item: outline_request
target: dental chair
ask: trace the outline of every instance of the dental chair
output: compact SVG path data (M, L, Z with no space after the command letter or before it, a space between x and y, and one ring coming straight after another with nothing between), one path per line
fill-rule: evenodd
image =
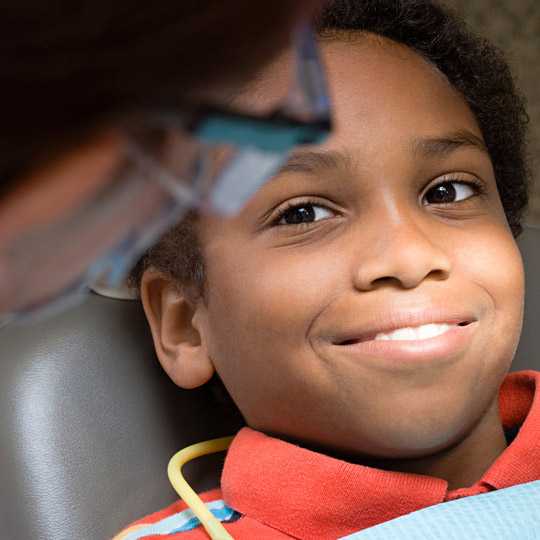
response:
M523 232L518 241L525 265L526 286L524 324L520 342L512 367L512 371L518 371L528 369L540 370L540 228L525 227Z
M240 427L235 416L222 407L210 388L184 391L175 386L162 371L154 355L152 342L140 304L136 301L116 300L92 294L83 305L29 327L8 327L0 330L0 465L2 484L0 491L0 539L5 540L107 540L132 521L166 506L178 498L169 483L166 472L168 461L176 451L195 442L235 433ZM223 454L195 461L186 466L186 476L199 491L218 486Z
M154 355L152 343L140 305L136 301L118 300L91 295L84 304L53 318L25 327L6 327L0 330L0 462L2 485L0 492L0 537L5 540L106 540L132 521L173 502L177 497L167 481L166 468L171 454L192 443L233 433L241 426L237 416L221 406L209 388L181 391L163 373ZM540 230L527 229L520 240L527 270L527 298L524 331L513 369L540 369L539 333L540 305ZM218 486L223 454L198 460L187 466L186 475L197 491Z

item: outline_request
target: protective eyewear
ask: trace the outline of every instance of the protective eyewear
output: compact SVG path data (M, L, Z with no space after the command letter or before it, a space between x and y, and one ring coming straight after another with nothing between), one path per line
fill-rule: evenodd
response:
M325 78L314 35L309 28L303 27L294 34L295 61L291 87L285 101L270 114L252 115L217 107L198 107L182 115L154 114L126 127L127 141L124 159L114 179L81 207L45 226L33 229L14 239L10 245L0 248L0 262L8 267L1 280L7 285L9 313L0 320L0 325L39 313L63 308L78 300L96 284L112 289L120 286L140 256L191 209L199 208L224 214L235 214L257 190L278 171L286 161L291 150L300 145L320 144L331 130L330 107Z

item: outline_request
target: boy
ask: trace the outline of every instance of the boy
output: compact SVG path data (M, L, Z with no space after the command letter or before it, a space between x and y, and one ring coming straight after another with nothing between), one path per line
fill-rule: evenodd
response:
M226 457L220 490L206 495L205 501L223 500L228 510L224 525L232 538L338 538L431 505L540 479L540 404L534 399L538 375L532 371L506 376L520 335L524 292L522 263L514 238L520 231L520 215L526 203L525 113L504 60L493 47L467 33L456 18L429 0L333 1L319 18L319 34L335 110L335 133L323 145L296 152L285 167L235 217L194 216L169 234L141 265L140 290L159 359L170 377L185 389L205 384L216 371L248 424L235 438ZM184 506L178 504L129 528L123 538L154 538L155 524L168 525L159 538L207 538L197 521L185 526ZM263 72L237 102L257 108L283 90L289 61L285 55Z

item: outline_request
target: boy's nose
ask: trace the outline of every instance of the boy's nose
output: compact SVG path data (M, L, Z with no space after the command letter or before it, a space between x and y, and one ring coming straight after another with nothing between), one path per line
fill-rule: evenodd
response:
M433 238L417 223L410 219L401 219L393 223L389 222L375 234L376 238L372 244L373 249L366 250L359 254L354 275L355 286L358 290L367 291L386 285L392 285L407 289L415 288L427 279L438 280L444 280L449 277L451 268L450 258L438 241Z

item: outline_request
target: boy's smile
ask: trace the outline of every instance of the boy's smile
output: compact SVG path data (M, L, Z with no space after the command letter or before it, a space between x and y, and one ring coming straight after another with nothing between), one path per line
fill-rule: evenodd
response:
M201 236L207 275L206 298L194 309L193 326L199 334L201 353L217 371L251 427L307 444L355 455L359 461L371 459L395 460L390 467L415 469L445 477L457 485L481 474L505 445L497 407L497 390L512 360L521 327L523 295L523 266L500 202L491 161L475 118L462 97L434 67L410 50L381 38L358 36L352 40L322 42L335 109L335 134L321 147L298 151L280 174L260 190L237 217L226 219L205 216L201 221ZM253 94L263 101L286 80L286 59L262 75ZM430 456L447 453L448 458L431 465Z
M477 317L465 314L464 310L438 309L421 309L417 303L412 309L401 312L394 311L386 316L382 315L372 327L369 323L362 328L355 329L353 324L351 330L338 331L336 336L331 336L321 344L327 346L328 354L343 354L344 358L348 358L362 362L372 362L375 369L396 369L400 370L417 369L428 363L456 361L470 344L477 328Z

